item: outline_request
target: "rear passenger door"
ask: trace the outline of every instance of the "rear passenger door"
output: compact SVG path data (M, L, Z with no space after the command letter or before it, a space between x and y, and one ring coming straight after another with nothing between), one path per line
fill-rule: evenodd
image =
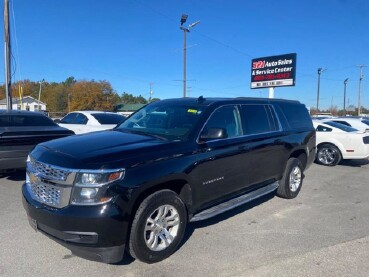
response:
M284 170L284 161L286 154L280 125L273 108L271 105L259 104L246 104L241 106L240 110L243 133L245 139L243 151L244 170L246 171L248 184L249 186L266 181L272 181L278 179Z

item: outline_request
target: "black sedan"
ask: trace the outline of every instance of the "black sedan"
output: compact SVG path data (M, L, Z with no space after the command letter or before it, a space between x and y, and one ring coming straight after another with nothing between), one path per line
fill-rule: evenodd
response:
M13 169L25 168L27 156L32 148L39 143L58 138L69 136L74 134L74 132L59 126L49 118L42 114L37 112L19 111L12 111L0 110L0 172Z

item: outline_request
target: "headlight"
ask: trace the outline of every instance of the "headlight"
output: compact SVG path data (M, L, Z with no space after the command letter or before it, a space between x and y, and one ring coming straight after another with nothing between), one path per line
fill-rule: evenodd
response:
M77 174L72 193L71 204L76 205L94 205L103 204L109 202L113 197L106 194L108 186L107 185L124 178L125 172L124 168L119 170L97 171L82 171Z

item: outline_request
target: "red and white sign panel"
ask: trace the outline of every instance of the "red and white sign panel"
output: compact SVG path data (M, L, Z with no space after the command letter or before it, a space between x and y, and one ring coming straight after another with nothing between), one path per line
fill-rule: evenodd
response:
M261 58L253 59L251 65L251 89L261 88L283 86L295 86L296 64L296 53L282 55L266 57Z

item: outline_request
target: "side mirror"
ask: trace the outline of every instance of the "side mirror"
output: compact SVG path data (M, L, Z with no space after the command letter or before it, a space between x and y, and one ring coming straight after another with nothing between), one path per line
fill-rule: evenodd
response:
M60 123L61 119L54 119L53 121L56 123Z
M224 128L210 128L207 130L203 131L201 135L200 134L200 139L203 141L219 139L223 139L228 137L227 132Z

